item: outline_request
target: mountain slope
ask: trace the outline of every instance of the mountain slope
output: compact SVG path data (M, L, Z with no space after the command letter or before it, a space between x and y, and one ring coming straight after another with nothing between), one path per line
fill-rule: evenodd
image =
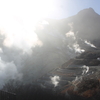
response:
M78 54L82 53L85 50L94 50L99 48L99 42L98 42L100 33L99 35L100 27L99 29L100 20L100 16L91 8L87 9L85 9L81 11L76 15L68 18L59 20L51 19L45 19L39 22L36 27L36 32L40 41L42 42L42 46L33 48L33 55L29 58L34 60L28 60L27 63L23 69L23 73L29 73L29 77L31 79L30 77L33 77L32 74L35 77L39 77L44 74L53 69L54 68L61 66L63 63L70 59L74 57ZM27 65L29 69L27 71ZM30 75L30 71L32 72ZM68 34L68 38L67 36ZM42 69L44 70L41 70Z

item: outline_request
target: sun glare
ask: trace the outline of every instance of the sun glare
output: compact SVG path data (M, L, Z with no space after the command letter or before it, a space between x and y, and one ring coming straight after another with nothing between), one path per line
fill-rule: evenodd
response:
M25 47L31 46L37 41L38 41L37 37L34 31L34 27L35 25L39 20L48 16L48 14L53 12L54 9L55 11L54 0L1 0L0 3L0 30L3 31L6 36L6 38L4 42L4 45L9 47L13 45L20 46L18 45L22 45L19 47L23 47L23 43Z

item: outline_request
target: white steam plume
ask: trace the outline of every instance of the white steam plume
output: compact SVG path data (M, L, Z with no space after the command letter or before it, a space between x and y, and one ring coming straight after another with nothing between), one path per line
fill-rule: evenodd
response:
M75 53L81 53L85 51L86 50L82 49L81 48L77 42L77 39L75 33L73 31L73 23L69 23L68 25L69 25L71 29L70 30L68 33L66 33L67 40L68 44L68 48L71 50L75 51Z
M82 75L87 74L89 71L89 67L85 65L83 67L82 65L83 71Z
M67 37L71 38L75 40L76 38L74 32L70 31L67 33L66 32L66 37Z
M98 57L97 60L100 61L100 57Z
M84 42L88 45L94 48L97 48L95 45L91 43L86 40Z
M8 62L8 63L3 61L3 59L2 61L0 57L0 90L5 83L6 82L10 79L21 79L22 78L22 74L19 73L16 66L13 62Z
M80 48L79 44L77 44L77 42L73 44L73 47L76 53L78 52L79 53L85 52L85 50Z
M52 85L53 83L55 87L58 86L60 79L60 77L58 76L53 76L55 77L50 77L51 79Z

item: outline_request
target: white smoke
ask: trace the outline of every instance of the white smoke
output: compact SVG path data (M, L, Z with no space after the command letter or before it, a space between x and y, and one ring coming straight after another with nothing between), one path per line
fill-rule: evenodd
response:
M51 45L47 45L43 47L41 42L41 41L38 40L37 35L33 35L35 34L33 31L33 33L29 31L27 32L26 30L24 33L22 28L20 32L15 28L13 27L12 28L10 26L10 29L5 32L1 32L0 37L0 54L1 60L5 66L9 66L5 64L11 64L13 63L15 69L17 70L8 71L8 73L7 74L14 76L18 74L23 81L24 82L29 82L33 79L34 81L36 77L37 78L46 73L52 69L61 65L65 62L67 58L65 54L59 50L62 49L62 45L61 40L63 39L59 34L59 37L57 31L55 35L53 36L55 41L54 45L52 45L53 41L52 40L52 35L51 37L47 37L50 39ZM52 78L51 77L52 83L56 86L57 86L59 82L59 78L60 77L56 76ZM2 85L6 82L13 77L9 78L5 75L5 80L2 79L1 85L2 83ZM41 23L44 25L48 25L48 22L44 21ZM8 67L6 67L5 70L0 70L2 71L7 72L8 68L7 70ZM2 77L3 72L2 72L1 76ZM14 28L12 31L11 30L13 28ZM47 38L46 36L44 39ZM57 48L58 46L60 49ZM4 36L4 38L1 37ZM33 47L37 46L36 47L36 48ZM68 59L70 59L69 56ZM23 74L23 77L21 75ZM56 38L54 37L55 36L56 36ZM60 37L59 39L57 38ZM55 52L56 49L56 54ZM26 74L26 77L24 77L25 76ZM18 26L17 28L19 28ZM55 30L53 31L55 32ZM18 31L18 35L17 33ZM48 34L50 34L49 32ZM42 47L40 47L41 45ZM16 76L15 78L17 78ZM8 80L6 80L7 78Z
M72 83L75 87L78 83L80 83L82 79L82 76L78 77L77 75L75 79L75 80L72 81Z
M85 65L80 68L84 69L82 71L82 75L78 76L76 76L76 77L72 82L68 82L74 86L74 91L76 91L78 87L77 86L82 80L84 75L86 75L89 71L89 67Z
M74 32L73 31L73 22L68 24L70 28L70 31L66 33L66 37L71 39L72 40L76 40L76 37Z
M60 77L58 76L53 76L55 77L50 77L51 79L52 85L53 83L55 87L58 86L60 79Z
M68 25L70 26L70 31L67 33L66 34L68 44L68 48L71 50L74 50L76 54L77 53L81 53L85 51L83 48L82 50L80 46L77 42L77 38L74 32L73 31L73 23L69 23Z
M74 90L75 92L78 88L77 86L82 80L82 76L77 77L76 75L76 78L71 82L69 82L70 84L74 86Z
M28 28L24 29L23 28L13 17L12 20L11 17L9 20L7 19L6 18L5 23L0 23L0 90L6 82L11 79L22 79L23 74L22 73L22 69L25 65L26 63L24 62L28 61L29 56L32 54L32 47L35 47L37 45L42 46L42 44L40 40L39 40L37 36L34 32L33 30L28 30ZM1 18L0 20L1 22Z
M97 48L95 45L91 43L86 40L84 42L88 45L94 48Z
M85 52L85 50L80 48L79 44L77 42L73 44L73 47L76 53L80 53Z
M69 30L73 31L73 22L67 24L69 25L71 29Z
M67 33L66 34L68 44L68 48L71 50L74 50L76 54L77 53L81 53L85 51L86 50L82 49L81 48L77 42L76 36L75 36L74 32L70 31Z
M100 61L100 58L98 56L97 60Z
M3 45L10 48L12 47L16 47L23 50L23 52L29 52L31 48L35 46L36 45L41 45L35 33L34 32L32 33L26 33L16 34L18 33L13 34L9 34L5 33L4 36L5 34L5 38L3 44Z
M83 67L82 65L83 71L82 75L87 74L89 71L89 67L85 65Z
M22 74L19 73L16 66L13 62L8 62L8 63L3 61L3 59L2 61L0 57L0 90L5 83L6 82L10 79L21 79L22 78Z
M75 41L76 38L74 32L70 31L67 33L66 34L67 39L68 37L74 39Z

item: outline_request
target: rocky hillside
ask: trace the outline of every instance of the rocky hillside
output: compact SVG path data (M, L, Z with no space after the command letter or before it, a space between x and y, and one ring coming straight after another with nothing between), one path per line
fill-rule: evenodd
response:
M77 57L69 60L68 62L64 63L61 67L57 68L46 74L39 79L37 81L42 88L44 89L48 89L54 91L56 91L59 95L63 94L65 96L73 97L73 95L78 96L80 96L84 98L93 99L100 98L99 94L100 88L100 58L99 60L100 55L100 51L89 51L85 53L84 53Z

